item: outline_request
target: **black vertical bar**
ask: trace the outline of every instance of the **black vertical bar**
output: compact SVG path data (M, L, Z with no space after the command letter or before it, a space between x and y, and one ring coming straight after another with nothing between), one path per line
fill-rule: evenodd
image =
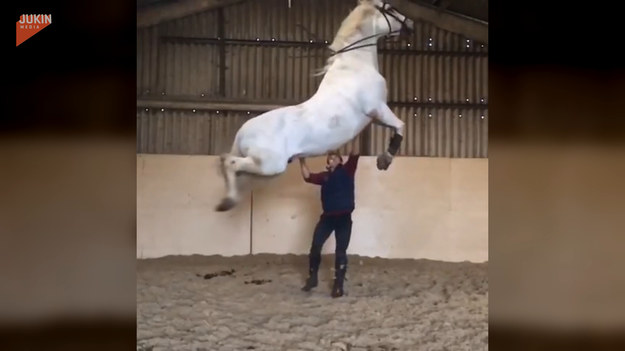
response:
M225 97L225 92L226 88L225 86L226 56L226 52L225 29L224 8L220 7L217 11L217 19L219 44L219 86L218 88L219 96Z
M249 254L252 255L253 253L253 244L252 246L253 240L253 207L254 209L253 200L253 190L250 195L250 235Z

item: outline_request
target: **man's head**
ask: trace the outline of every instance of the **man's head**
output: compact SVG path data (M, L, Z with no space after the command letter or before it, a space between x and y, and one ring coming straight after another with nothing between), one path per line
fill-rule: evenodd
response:
M337 151L332 151L327 154L327 158L326 160L327 164L326 167L328 171L334 171L339 164L342 164L342 159L339 152Z

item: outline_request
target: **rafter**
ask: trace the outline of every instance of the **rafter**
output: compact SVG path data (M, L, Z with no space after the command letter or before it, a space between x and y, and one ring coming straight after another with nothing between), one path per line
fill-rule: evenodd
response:
M171 3L159 5L140 10L137 15L137 27L145 27L155 25L162 22L187 16L196 13L234 4L244 1L245 0L184 0Z
M408 0L389 0L389 2L403 14L414 20L419 20L431 23L436 26L442 29L465 36L467 38L486 44L488 43L488 23L480 20L457 14L452 13L445 10L434 7L424 6Z

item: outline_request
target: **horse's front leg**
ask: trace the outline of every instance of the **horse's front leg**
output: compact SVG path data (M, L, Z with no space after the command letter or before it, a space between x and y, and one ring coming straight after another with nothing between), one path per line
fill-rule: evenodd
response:
M392 129L393 127L394 133L390 140L386 151L377 157L377 168L380 170L387 170L392 162L393 158L399 150L403 139L404 129L404 124L392 111L386 104L382 104L375 113L375 117L379 123Z

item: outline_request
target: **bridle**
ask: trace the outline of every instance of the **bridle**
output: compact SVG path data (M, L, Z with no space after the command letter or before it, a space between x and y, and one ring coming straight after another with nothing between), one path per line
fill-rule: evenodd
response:
M369 39L376 38L376 39L382 36L389 37L396 33L409 33L411 32L410 28L406 25L406 20L408 19L405 15L403 21L391 11L395 9L388 3L384 2L381 6L374 5L376 9L380 12L386 21L388 26L389 32L388 34L377 33L360 39L346 46L339 50L333 52L331 55L332 56L349 51L361 48L377 45L377 40L373 43L353 46ZM390 16L402 24L399 30L391 31L391 24L389 18L386 16Z

